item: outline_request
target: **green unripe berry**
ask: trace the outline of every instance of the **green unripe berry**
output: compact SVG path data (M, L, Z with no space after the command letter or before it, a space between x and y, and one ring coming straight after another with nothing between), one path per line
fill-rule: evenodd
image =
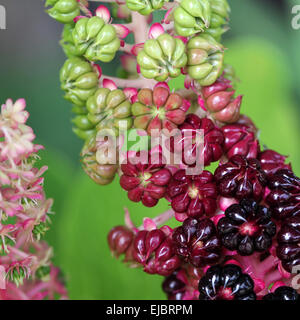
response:
M199 36L195 37L190 40L187 45L188 61L188 66L187 70L190 77L198 81L201 86L207 86L213 84L221 74L223 65L224 54L222 46L212 37L206 34Z
M90 63L81 58L74 57L67 60L61 70L60 73L61 88L66 92L65 99L80 107L84 107L88 98L95 93L98 87L98 74L93 68Z
M181 39L173 38L170 34L165 33L160 35L157 39L153 39L147 40L144 46L143 50L140 51L137 57L138 64L140 65L141 73L145 78L154 79L157 81L165 81L169 77L176 77L181 74L181 69L186 65L187 61L187 56L185 52L185 46Z
M131 128L133 122L131 112L131 104L126 97L122 90L117 89L112 91L106 88L101 88L96 91L94 95L89 98L86 105L88 112L87 118L97 129L97 131L107 129L113 130L117 136L120 130L127 130Z
M230 8L228 4L227 0L183 0L175 10L173 14L175 31L182 36L188 37L193 35L197 33L208 33L216 39L219 40L221 36L227 29L222 27L226 25L229 18Z
M165 3L166 2L170 1L168 0L126 0L126 4L129 9L133 11L137 11L141 14L144 15L148 15L152 13L153 11L161 9Z
M93 134L89 139L87 139L81 153L81 160L83 169L90 178L95 182L100 185L105 185L109 184L113 181L118 169L118 164L109 164L99 163L97 159L97 152L99 151L105 153L105 148L102 150L98 150L96 142L96 138Z
M48 6L52 6L52 8L48 9L47 12L51 17L58 21L62 23L67 24L73 23L74 18L80 15L80 10L79 3L75 0L47 0L45 5Z
M81 53L76 47L74 43L73 36L72 34L74 29L74 25L70 24L66 24L64 27L62 35L62 40L61 38L60 44L62 47L64 51L64 52L68 58L79 56L83 55Z
M111 25L105 23L103 19L97 16L89 18L85 17L80 19L76 22L75 27L73 31L73 39L75 46L79 53L89 60L94 61L110 62L114 58L116 53L120 47L120 41L117 35L115 28Z

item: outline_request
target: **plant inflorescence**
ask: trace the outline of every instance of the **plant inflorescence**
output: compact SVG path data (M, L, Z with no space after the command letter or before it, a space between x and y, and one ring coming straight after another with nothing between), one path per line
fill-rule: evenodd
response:
M93 1L79 0L48 0L46 4L51 17L64 24L61 45L67 57L60 74L61 86L72 105L74 131L84 142L82 161L85 172L99 185L111 183L118 174L121 188L127 192L129 200L151 208L164 198L170 203L170 210L153 219L145 218L142 226L137 227L131 222L128 211L125 216L126 225L113 228L108 235L109 248L116 257L123 256L125 264L142 268L146 273L164 275L163 289L169 299L235 300L298 300L298 294L291 286L294 269L300 262L300 179L293 173L291 165L286 162L286 157L272 150L261 148L258 137L258 130L250 118L240 113L243 95L236 95L234 70L224 62L225 51L221 37L228 29L230 8L226 0L178 0L174 1L156 0L103 0L101 6L93 8ZM128 132L134 129L139 137L162 138L163 142L150 148L124 149ZM118 77L103 75L101 65L112 61L118 65ZM172 230L166 223L171 219L175 219L181 224ZM171 89L175 78L183 82L179 90ZM210 164L218 164L216 170L211 170Z

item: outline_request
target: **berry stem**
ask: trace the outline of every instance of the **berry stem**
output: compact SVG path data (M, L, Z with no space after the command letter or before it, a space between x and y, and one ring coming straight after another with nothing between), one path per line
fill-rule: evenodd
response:
M132 12L132 22L131 29L134 35L135 41L136 44L140 43L144 43L148 38L148 29L147 16L143 16L140 14L136 12Z
M120 47L120 48L119 50L128 54L131 54L132 55L131 49L132 51L133 46L127 43L125 43L124 46Z
M160 215L154 218L153 221L157 226L161 226L162 225L166 222L170 220L172 218L173 218L175 214L173 209L170 209Z
M87 17L91 17L93 16L90 10L81 2L79 2L80 9Z
M175 8L178 4L179 2L180 4L181 0L175 0L177 1L166 3L164 4L163 9L168 10Z
M140 89L141 88L148 88L152 89L156 84L157 83L155 80L151 80L142 78L134 79L121 79L121 78L104 75L103 74L103 78L111 80L120 88L133 87Z

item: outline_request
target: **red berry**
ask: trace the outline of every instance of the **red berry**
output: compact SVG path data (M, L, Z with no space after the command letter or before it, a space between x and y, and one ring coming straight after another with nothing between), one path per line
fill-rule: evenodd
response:
M175 246L176 253L187 262L191 263L194 267L202 267L213 264L217 263L220 258L221 248L221 243L217 235L216 229L214 224L211 220L206 218L199 220L191 218L187 218L184 222L182 226L175 229L173 235L173 239Z
M186 175L185 170L179 170L174 175L167 188L167 194L171 199L171 205L174 211L180 213L185 213L191 217L199 217L205 215L209 216L215 213L217 206L216 200L217 198L217 188L214 180L214 176L208 171L204 171L199 175L195 176L191 175Z
M240 108L242 100L242 95L234 98L235 92L232 88L230 81L222 77L220 77L215 83L210 86L204 87L202 89L202 93L205 100L205 105L207 109L211 114L215 120L226 123L234 123L239 120L240 112Z
M108 242L110 249L114 255L115 254L118 258L120 254L126 254L126 253L133 241L134 236L133 232L129 229L123 226L118 226L116 227L115 227L109 232L108 237Z
M261 199L264 194L264 190L266 183L266 178L265 174L261 169L260 162L256 159L252 158L246 159L244 156L236 155L231 157L228 162L218 167L215 172L215 177L218 187L218 189L221 195L227 197L234 197L238 199L247 198L252 198L257 201Z
M274 151L269 149L264 151L260 153L258 158L260 161L262 169L268 176L275 174L279 169L290 169L291 171L291 165L289 164L285 164L286 159L287 157L280 154Z
M280 219L284 219L288 217L294 216L298 216L300 213L300 180L291 170L285 169L280 169L274 174L269 177L268 182L268 186L271 191L267 196L266 201L270 206L276 218Z
M260 149L258 140L256 139L255 134L251 131L249 127L239 124L234 124L228 125L222 127L221 129L225 138L224 143L224 150L228 159L235 155L239 155L243 156L247 158L257 158L258 153Z
M175 270L179 268L181 263L179 258L174 254L174 247L172 241L159 228L154 230L150 231L143 230L138 232L134 240L133 247L133 256L134 260L144 266L144 271L151 274L159 274L165 276L172 274Z
M184 122L186 112L190 105L188 101L183 99L178 93L170 93L170 90L165 86L159 85L154 88L153 91L149 89L143 89L139 91L136 102L132 105L132 112L135 117L134 122L134 127L137 128L146 130L149 135L153 135L152 130L158 130L159 132L163 129L170 131L177 128L181 124Z
M171 178L171 174L169 170L165 168L165 165L160 158L159 161L155 162L153 157L148 152L138 152L135 156L140 156L144 154L145 158L135 163L134 158L129 158L127 164L122 164L121 167L123 174L120 179L120 184L122 188L128 192L128 198L132 201L137 202L142 201L143 204L148 207L153 207L159 202L157 201L165 196L166 188Z
M211 120L206 118L200 119L197 115L193 114L189 114L186 118L184 123L179 127L181 131L181 135L182 139L178 145L176 138L171 138L171 150L175 152L182 152L182 159L184 163L191 166L196 163L203 163L204 161L204 166L208 166L212 162L218 161L221 157L223 155L222 144L224 140L223 134L219 128L217 128ZM203 130L204 138L204 142L196 139L200 138L200 130Z

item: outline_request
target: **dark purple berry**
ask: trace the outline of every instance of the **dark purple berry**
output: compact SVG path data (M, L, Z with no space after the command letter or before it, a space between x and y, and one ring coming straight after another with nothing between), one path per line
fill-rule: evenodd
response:
M282 265L287 272L292 272L294 267L300 265L300 216L296 217L293 217L286 220L283 224L280 230L277 235L277 239L278 245L276 250L278 258L282 261Z
M186 174L185 170L179 170L174 175L167 188L167 193L170 199L173 210L179 213L186 213L190 217L200 217L203 215L209 216L215 213L217 206L216 199L217 201L217 188L215 183L213 174L208 171L204 171L199 175L195 176Z
M183 297L185 292L185 287L186 287L185 283L178 279L177 277L177 273L175 271L173 274L165 278L165 279L162 285L163 291L167 294L168 298L168 300L182 300Z
M282 300L291 301L295 301L299 299L299 296L296 290L290 287L286 286L280 286L282 287L278 287L273 293L270 293L264 296L263 299L264 300L278 301Z
M205 276L200 279L199 284L199 299L202 300L256 300L256 296L254 292L254 283L252 279L249 275L242 273L242 269L238 266L233 264L229 264L222 267L220 266L214 266L209 268L206 273Z
M216 263L219 261L221 249L221 243L217 235L216 229L214 224L211 220L207 218L199 220L191 218L187 218L184 222L182 226L174 230L173 237L174 245L176 254L182 258L196 267L203 267L207 265L211 265Z
M242 199L239 204L234 204L225 210L225 217L220 219L217 226L223 245L228 249L233 251L235 250L242 255L250 255L254 253L254 251L263 252L272 246L272 239L276 233L276 225L271 219L271 215L270 211L267 207L258 205L254 200L246 199Z
M179 139L171 137L171 151L182 154L182 160L186 165L193 166L197 161L199 164L199 159L204 161L204 166L207 166L214 162L219 160L223 154L222 144L224 140L222 131L218 128L215 125L209 118L200 118L194 114L188 114L185 121L179 128L181 132ZM203 130L204 137L204 141L201 139L196 140L201 130Z
M218 167L215 172L215 177L220 194L225 197L234 197L238 199L248 198L252 198L257 201L262 199L266 183L266 175L262 170L259 162L257 159L253 158L246 159L244 156L236 155L231 157L228 162Z
M296 177L291 170L286 169L282 169L277 171L274 175L270 176L268 182L268 186L271 191L268 195L266 199L267 202L271 207L275 217L278 219L284 219L289 217L294 216L300 215L300 178Z
M269 149L260 153L258 158L261 164L261 167L263 171L268 175L266 176L270 176L276 173L278 170L283 169L291 169L291 165L285 163L287 157L280 154L275 151Z

